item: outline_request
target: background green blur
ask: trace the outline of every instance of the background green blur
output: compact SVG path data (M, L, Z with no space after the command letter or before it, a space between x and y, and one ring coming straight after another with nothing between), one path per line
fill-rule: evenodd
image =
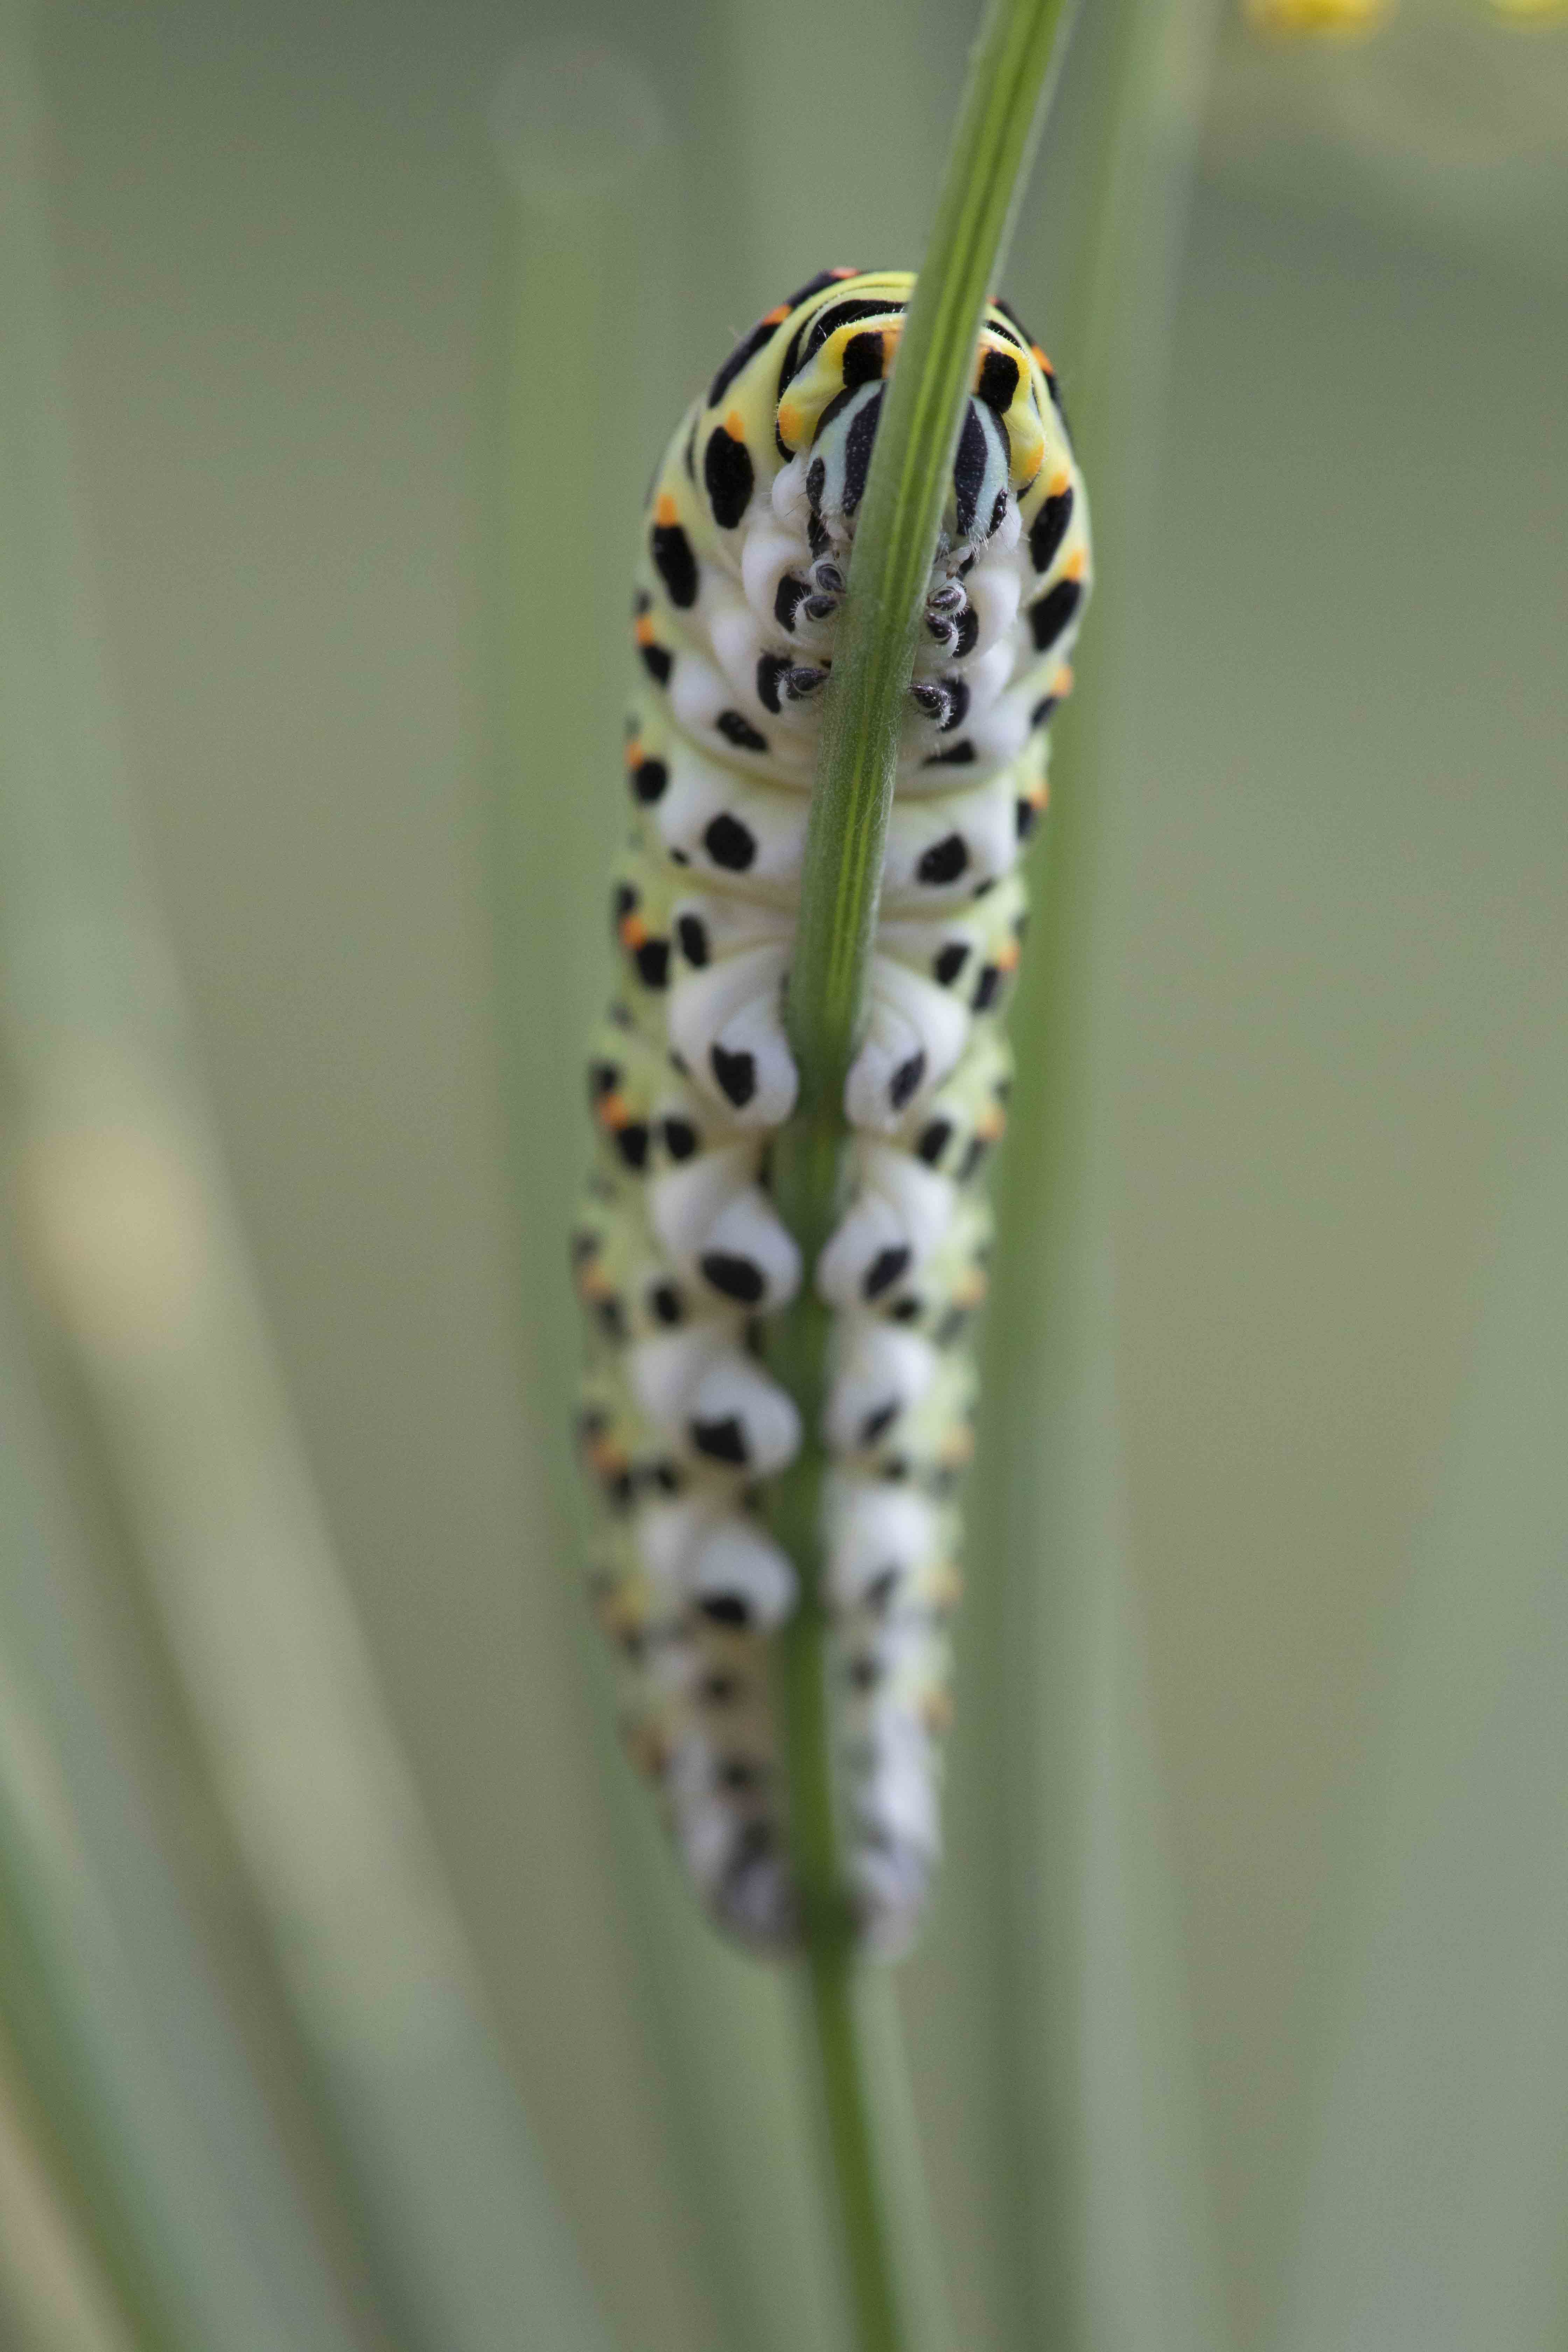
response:
M1076 2073L1071 2039L1046 2065L1055 2153L1037 2179L1020 2153L1016 2109L1050 1969L1023 1882L1054 1865L1048 1797L1031 1812L1012 1777L1002 1697L1030 1687L997 1562L977 1553L951 1753L952 1858L901 1998L959 2342L968 2349L1058 2340L1039 2319L1066 2271L1079 2277L1063 2343L1279 2346L1293 2352L1562 2344L1568 2273L1568 33L1511 31L1461 0L1416 0L1364 44L1279 47L1225 16L1190 77L1195 166L1163 353L1150 341L1155 436L1102 662L1090 614L1079 676L1103 747L1092 874L1077 937L1115 1526L1098 1724L1112 1814L1135 1825L1100 1931L1155 1989L1111 1988ZM825 265L919 258L973 12L923 0L144 0L132 9L46 0L33 43L50 128L41 161L63 313L71 429L102 637L152 858L292 1401L372 1649L427 1803L554 2195L621 2352L836 2345L808 2179L787 1990L718 1951L685 1917L655 1832L615 1750L607 1677L566 1549L573 1509L562 1420L574 1345L561 1235L587 1129L579 1109L579 1041L607 983L601 878L622 806L618 757L627 565L647 471L690 386L784 289ZM1005 288L1061 368L1070 416L1089 331L1078 287L1093 204L1072 129L1105 45L1090 0ZM1073 2156L1126 2069L1142 2189L1088 2198ZM993 1486L1031 1444L1027 1367L993 1363L994 1384L1020 1383L982 1475ZM1046 1706L1064 1654L1048 1610L1036 1612ZM1142 2318L1114 2323L1118 2279L1143 2265ZM1192 2274L1174 2284L1162 2231L1178 2232Z

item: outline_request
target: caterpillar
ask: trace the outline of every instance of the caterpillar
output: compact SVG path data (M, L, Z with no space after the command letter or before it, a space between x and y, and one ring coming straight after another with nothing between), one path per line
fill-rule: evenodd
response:
M590 1339L579 1423L580 1454L602 1504L590 1585L597 1617L623 1664L623 1737L635 1765L655 1785L683 1868L710 1915L751 1948L785 1952L798 1940L769 1644L796 1603L796 1572L758 1516L757 1485L794 1458L803 1437L797 1407L758 1360L758 1332L809 1278L835 1312L823 1438L830 1462L823 1528L836 1773L848 1895L863 1948L893 1958L911 1940L939 1853L940 1738L947 1718L947 1625L960 1592L955 1486L971 1452L976 1376L964 1335L985 1290L993 1227L982 1171L1005 1126L1013 1059L1002 1023L1027 917L1019 856L1047 801L1047 722L1064 693L1090 578L1087 506L1051 365L1004 303L987 305L961 427L901 733L864 1039L846 1085L854 1160L848 1209L812 1270L769 1199L769 1145L797 1094L783 1015L823 702L869 457L913 280L908 274L829 269L790 296L742 338L683 416L654 478L634 592L637 688L625 745L632 817L610 889L618 984L588 1059L596 1153L571 1242Z

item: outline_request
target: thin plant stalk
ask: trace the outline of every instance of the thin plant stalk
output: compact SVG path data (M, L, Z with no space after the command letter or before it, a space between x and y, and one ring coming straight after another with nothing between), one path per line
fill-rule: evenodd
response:
M778 1209L813 1265L843 1206L849 1136L843 1108L845 1081L862 1032L900 719L980 324L1030 157L1046 84L1067 16L1065 0L993 0L973 52L930 244L892 373L855 544L811 812L789 997L789 1034L800 1077L798 1107L774 1148L773 1189ZM826 1461L817 1435L826 1385L831 1317L809 1283L769 1332L768 1363L798 1402L807 1437L795 1462L772 1485L769 1520L798 1569L802 1601L782 1641L781 1675L792 1847L804 1912L811 2003L826 2129L862 2352L903 2352L913 2324L890 2223L857 1986L832 1780L827 1690L828 1622L822 1590L820 1522Z

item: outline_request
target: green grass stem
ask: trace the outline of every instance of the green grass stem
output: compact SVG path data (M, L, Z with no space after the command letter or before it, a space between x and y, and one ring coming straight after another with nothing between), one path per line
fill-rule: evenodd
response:
M811 812L787 1019L801 1084L797 1108L775 1146L773 1182L776 1202L811 1267L842 1211L849 1138L843 1108L845 1083L862 1030L900 719L979 329L1029 160L1043 95L1067 15L1065 0L993 0L972 58L931 236L892 375L856 539ZM879 2158L879 2117L858 2018L850 1916L844 1890L829 1742L828 1624L822 1594L819 1526L826 1463L818 1438L831 1319L808 1284L768 1333L767 1361L798 1402L807 1436L797 1461L772 1485L768 1516L801 1576L801 1603L783 1639L781 1671L792 1845L805 1920L809 1984L826 2134L862 2352L903 2352L918 2323L900 2278L904 2266L888 2207L889 2165Z

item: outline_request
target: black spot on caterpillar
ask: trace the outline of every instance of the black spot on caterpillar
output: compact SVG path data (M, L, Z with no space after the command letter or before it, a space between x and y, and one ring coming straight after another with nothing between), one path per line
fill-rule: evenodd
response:
M1076 614L1081 598L1080 584L1074 579L1063 579L1029 607L1029 617L1035 646L1037 651L1046 652L1057 643Z
M1029 547L1032 566L1037 572L1043 573L1047 571L1059 550L1070 522L1073 509L1073 493L1069 484L1058 493L1047 496L1040 507L1030 530Z
M933 885L942 885L958 878L966 869L970 859L967 846L960 835L950 834L926 850L919 861L917 871L921 881Z
M710 1050L710 1061L715 1079L725 1098L737 1108L744 1108L755 1093L756 1071L754 1055L745 1051L731 1052L715 1044Z
M703 478L716 523L729 530L738 527L751 500L754 479L752 459L743 440L738 439L722 425L711 432L704 451Z
M652 559L672 603L682 610L696 604L700 581L696 561L684 529L677 522L655 523L651 534Z
M714 723L719 733L737 748L757 752L767 752L768 747L767 739L739 712L731 708L720 712Z

